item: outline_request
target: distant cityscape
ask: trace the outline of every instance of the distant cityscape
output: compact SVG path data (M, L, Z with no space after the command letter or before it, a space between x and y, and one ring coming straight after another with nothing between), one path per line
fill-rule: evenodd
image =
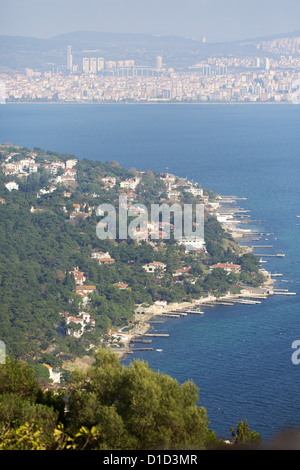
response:
M191 102L195 103L224 102L292 102L296 84L300 79L300 37L293 37L261 42L256 45L257 56L213 56L182 69L167 66L162 55L157 55L153 67L136 64L134 59L106 60L102 57L88 55L82 58L80 63L74 63L72 45L66 47L66 66L46 71L42 71L26 68L24 72L1 73L0 79L5 89L5 102L74 102L78 103L107 102ZM205 44L205 38L201 41ZM246 41L243 45L248 46Z

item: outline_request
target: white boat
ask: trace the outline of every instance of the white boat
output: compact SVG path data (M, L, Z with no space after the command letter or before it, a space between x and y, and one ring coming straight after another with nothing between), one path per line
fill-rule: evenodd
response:
M156 349L157 352L162 352L164 350L160 349Z

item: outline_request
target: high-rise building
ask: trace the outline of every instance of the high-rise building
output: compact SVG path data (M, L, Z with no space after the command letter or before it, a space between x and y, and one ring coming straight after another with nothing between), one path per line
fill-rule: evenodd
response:
M106 63L106 67L107 69L111 69L116 68L117 62L115 61L107 61Z
M163 61L162 56L157 56L156 61L156 69L158 69L158 70L162 69L162 65L163 65L162 61L162 59Z
M70 71L72 70L73 66L73 60L72 51L72 47L73 46L69 45L67 47L67 66Z
M93 73L97 73L97 58L90 58L90 72Z
M83 58L83 70L86 74L87 73L90 71L90 59L88 58Z
M265 66L265 70L269 70L270 68L270 59L266 57L265 60L264 64Z
M217 70L219 75L227 75L227 66L222 64L219 65Z
M104 58L100 57L97 59L98 65L98 71L100 71L104 69Z
M257 57L253 59L253 66L257 68L261 67L260 66L260 58Z
M32 78L34 74L34 73L33 69L29 68L27 68L25 69L26 73L26 76L30 78Z
M127 67L134 67L134 60L125 60L124 62L124 66Z

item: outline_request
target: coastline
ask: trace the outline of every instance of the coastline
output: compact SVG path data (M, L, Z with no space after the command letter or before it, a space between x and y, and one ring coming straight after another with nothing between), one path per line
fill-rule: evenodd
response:
M143 309L143 313L135 313L135 321L138 324L128 333L124 335L120 329L119 333L121 336L124 347L117 352L119 356L120 361L124 360L128 354L133 354L132 347L135 339L141 338L152 331L151 320L157 317L166 318L171 316L175 318L181 314L187 315L186 311L192 310L208 304L217 306L222 304L222 302L228 305L233 301L239 301L242 303L252 303L256 304L255 299L266 299L273 294L274 282L270 273L261 267L260 270L265 277L265 282L260 286L255 288L245 285L241 286L241 292L237 294L229 292L222 296L218 297L211 295L194 299L190 302L172 303L164 305L152 305ZM236 225L243 222L244 218L243 214L244 210L237 208L237 210L231 209L231 216L233 221L230 225L230 230L227 223L221 223L224 230L234 234L234 239L241 250L241 254L253 252L253 248L237 243L245 237L255 236L256 232L251 229L237 229ZM225 205L229 203L229 199L223 196L219 196L219 200L225 200ZM244 198L238 198L232 195L230 198L231 203ZM236 217L241 217L241 220L236 220ZM249 223L249 218L246 222Z
M274 285L271 276L261 288L261 290L265 290L269 292L258 294L232 294L228 293L221 297L209 296L194 300L190 302L175 303L171 303L164 307L152 306L146 309L145 313L141 314L135 313L135 319L138 323L138 326L134 329L132 329L130 334L123 334L119 331L125 346L117 352L121 361L125 359L128 354L132 354L131 346L134 342L134 339L142 338L145 335L151 332L152 328L150 322L157 317L166 318L172 316L176 318L176 312L180 318L180 313L186 310L191 310L201 306L205 306L205 304L214 305L222 305L222 302L227 302L239 300L252 301L258 298L265 299L272 295L272 291L268 291L270 287Z
M294 102L272 102L268 101L264 102L203 102L188 102L150 101L131 102L127 101L123 102L112 101L102 102L78 101L49 102L47 101L38 102L36 101L7 101L2 104L23 104L28 105L32 104L37 105L98 105L195 105L201 106L220 105L224 106L229 105L237 106L235 105L294 105Z

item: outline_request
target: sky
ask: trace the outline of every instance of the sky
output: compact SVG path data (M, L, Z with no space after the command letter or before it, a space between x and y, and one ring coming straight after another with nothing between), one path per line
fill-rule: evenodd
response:
M1 11L0 20L0 34L46 38L69 32L80 31L91 31L125 33L144 33L158 35L174 35L199 39L206 36L207 42L229 41L247 39L300 30L300 0L0 0Z

